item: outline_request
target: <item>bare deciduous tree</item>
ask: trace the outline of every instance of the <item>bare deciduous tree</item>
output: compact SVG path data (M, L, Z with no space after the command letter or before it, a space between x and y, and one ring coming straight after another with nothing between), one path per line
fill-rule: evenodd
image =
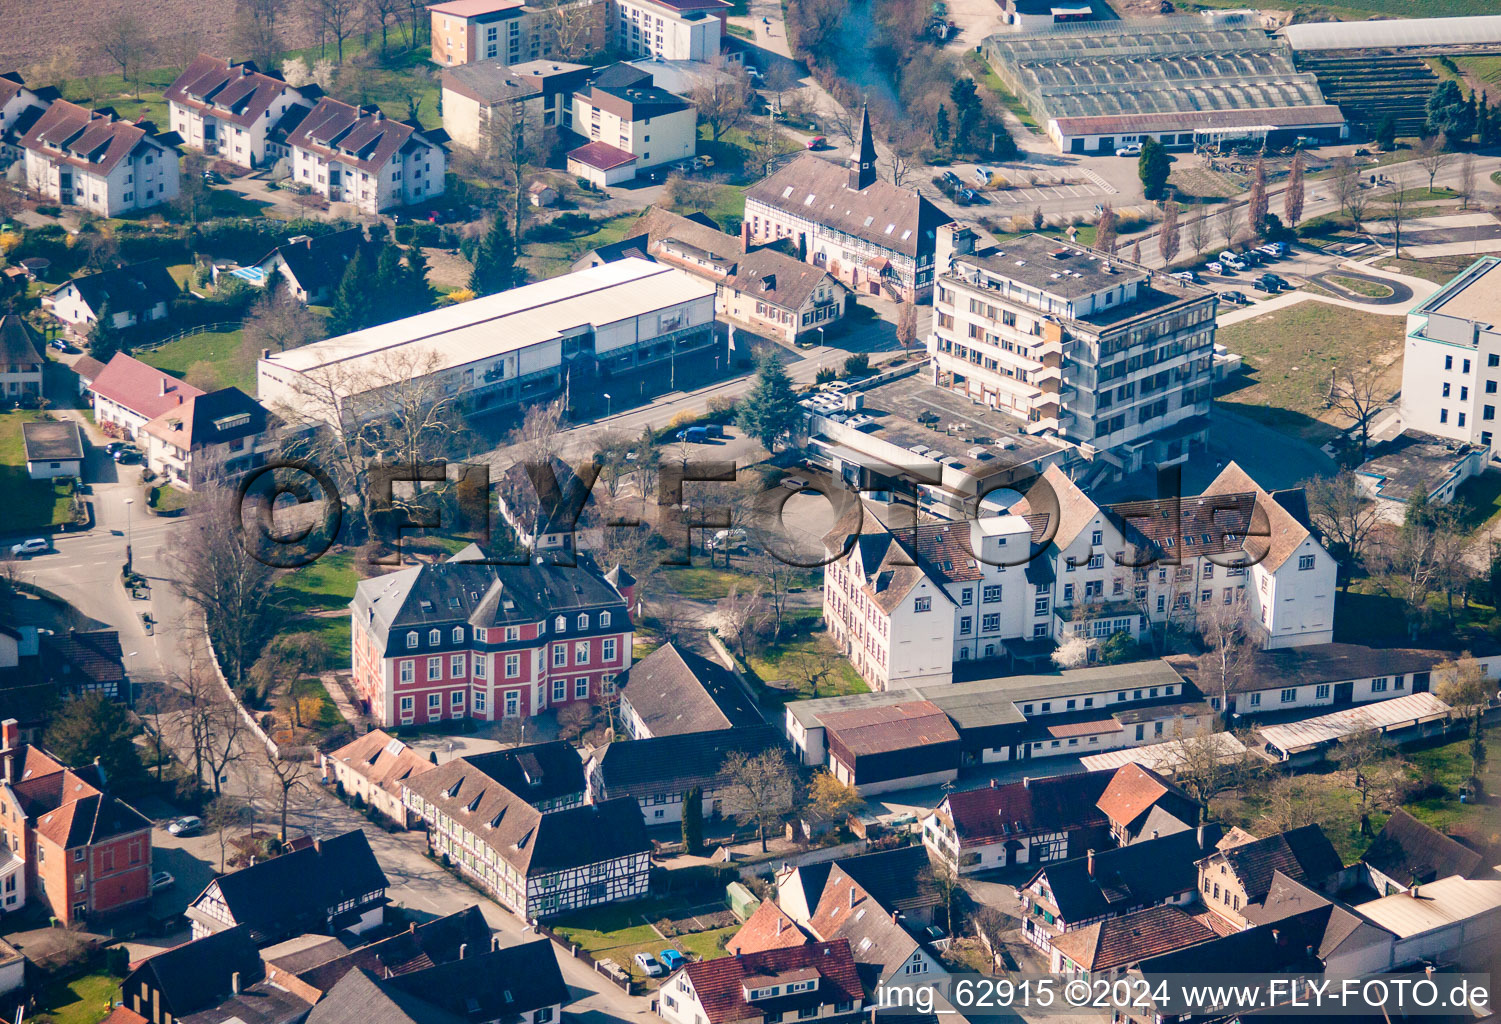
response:
M740 821L756 827L762 851L767 852L766 835L785 821L795 807L797 794L796 777L784 753L777 748L752 755L741 752L732 752L726 757L721 769L728 782L722 797L725 809Z
M1209 248L1211 236L1211 227L1207 213L1203 214L1188 222L1186 229L1187 240L1192 247L1196 257L1200 256L1205 250Z
M1380 511L1360 481L1347 469L1332 477L1315 477L1303 483L1311 520L1329 545L1331 553L1342 566L1343 587L1348 588L1350 573L1363 562L1373 532L1382 520Z
M299 347L324 338L324 321L284 289L279 288L257 302L244 322L242 336L247 355L257 359L264 348L275 353Z
M1179 250L1180 242L1179 214L1181 209L1175 200L1168 200L1164 206L1163 217L1159 232L1159 252L1165 265L1171 265Z
M1468 209L1468 205L1475 193L1477 182L1477 166L1474 154L1466 152L1459 156L1459 164L1458 175L1455 190L1459 195L1462 201L1462 209Z
M1227 248L1233 247L1240 232L1241 210L1233 201L1226 201L1216 212L1216 217L1221 235Z
M1338 367L1332 371L1326 399L1329 407L1339 412L1353 422L1351 428L1359 438L1361 463L1367 460L1370 441L1370 426L1381 406L1380 388L1377 374L1370 367Z
M1360 192L1359 170L1349 157L1340 157L1335 160L1333 173L1330 180L1332 190L1340 205L1341 212L1350 212L1350 199Z
M197 713L203 717L201 729L204 740L204 765L211 773L212 788L216 797L222 795L222 788L230 765L238 762L243 757L242 737L250 737L250 742L259 744L258 740L249 734L240 711L225 694L197 709Z
M545 160L547 144L544 128L525 103L501 103L482 108L479 128L481 153L488 171L498 177L510 196L512 238L520 240L529 170Z
M1201 638L1206 651L1198 658L1200 677L1211 692L1218 695L1219 711L1228 718L1231 693L1245 676L1254 670L1260 638L1258 628L1250 615L1248 602L1234 600L1227 604L1221 601L1212 601L1208 610L1200 610L1198 616Z
M1371 201L1371 195L1360 188L1357 180L1355 191L1345 200L1345 206L1351 218L1353 227L1356 232L1362 232L1366 221Z
M1382 199L1385 219L1390 226L1393 239L1393 257L1400 257L1401 234L1403 225L1407 218L1407 210L1410 196L1401 177L1397 176L1383 188Z
M365 0L365 5L367 24L373 24L379 28L381 35L381 46L382 52L387 50L389 43L389 29L393 19L397 18L404 4L404 0Z
M262 758L271 775L270 783L279 802L279 838L284 845L287 840L287 820L289 803L293 793L304 788L311 773L310 761L277 755L267 747L262 746Z
M258 63L263 70L269 69L275 54L280 51L278 25L286 7L286 0L237 0L234 14L233 39L235 47Z
M344 58L344 42L357 32L364 12L360 0L310 0L310 14L320 33L321 39L325 41L332 38L336 45L337 62L342 65Z
M758 587L742 592L740 584L732 584L727 596L717 603L713 618L713 626L729 644L744 662L756 648L768 624L770 610Z
M752 92L744 72L740 70L732 70L717 57L707 71L696 80L689 97L697 109L699 121L709 127L713 142L719 142L726 132L740 125L749 113L748 100Z
M1455 154L1444 148L1442 137L1437 135L1423 140L1420 144L1417 162L1428 176L1430 196L1433 192L1435 179L1450 162L1455 158Z
M153 42L150 32L135 14L126 8L120 8L105 20L96 42L99 52L120 68L120 74L126 85L133 85L139 94L139 74L142 65L152 53Z
M588 56L596 50L604 35L605 6L590 0L574 0L574 2L559 3L547 9L547 29L553 36L555 52L560 59L567 61L578 61Z

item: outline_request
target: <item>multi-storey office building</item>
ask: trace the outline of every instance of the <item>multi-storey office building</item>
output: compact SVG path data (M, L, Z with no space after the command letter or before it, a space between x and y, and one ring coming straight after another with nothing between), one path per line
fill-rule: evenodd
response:
M1501 271L1501 258L1490 256L1477 261L1408 314L1400 409L1407 428L1492 449L1501 399Z
M957 224L939 226L936 261L938 274L933 332L927 342L934 382L1017 419L1028 432L1058 435L1097 457L1103 469L1121 474L1186 460L1190 444L1206 441L1212 389L1216 294L1088 248L1036 235L1014 240L999 248L977 253L973 231Z
M630 666L633 633L626 597L607 581L587 555L579 553L577 566L483 564L474 545L443 563L422 565L360 582L352 604L352 655L354 683L368 714L384 727L469 718L484 720L532 716L543 710L577 702L591 703L614 691L615 677Z

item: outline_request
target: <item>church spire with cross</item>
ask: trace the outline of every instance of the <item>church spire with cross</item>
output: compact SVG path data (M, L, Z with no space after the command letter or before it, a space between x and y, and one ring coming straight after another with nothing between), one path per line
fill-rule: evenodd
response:
M862 122L858 147L852 154L850 160L849 188L861 192L876 181L876 156L871 129L868 106L862 108Z

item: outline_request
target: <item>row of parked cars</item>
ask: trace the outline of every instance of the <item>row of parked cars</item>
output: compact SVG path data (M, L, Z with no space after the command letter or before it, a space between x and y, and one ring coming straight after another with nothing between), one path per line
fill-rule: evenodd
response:
M1239 252L1225 250L1203 268L1205 273L1225 277L1251 270L1255 267L1285 256L1288 251L1286 244L1281 242L1273 242ZM1253 280L1252 284L1255 289L1272 294L1291 288L1291 283L1277 274L1266 271ZM1200 275L1193 270L1178 271L1173 276L1181 280L1192 283L1200 283ZM1238 291L1221 292L1221 297L1231 302L1242 304L1249 301L1243 293Z

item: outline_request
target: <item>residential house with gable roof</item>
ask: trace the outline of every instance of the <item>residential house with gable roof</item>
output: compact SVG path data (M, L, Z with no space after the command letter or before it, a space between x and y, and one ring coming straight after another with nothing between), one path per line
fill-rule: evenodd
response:
M106 309L111 313L114 327L120 329L167 318L172 300L182 292L168 272L164 260L154 259L131 265L105 270L73 279L53 289L42 297L41 306L62 322L73 336L85 336Z
M922 841L932 855L960 875L996 868L1065 860L1082 855L1088 849L1103 849L1109 842L1109 820L1097 805L1114 772L1101 771L1042 778L1025 778L1020 782L950 793L922 821Z
M1320 892L1333 892L1340 882L1344 868L1342 860L1318 824L1311 824L1214 852L1197 861L1199 894L1203 904L1233 926L1244 928L1251 924L1252 909L1266 900L1276 872Z
M121 120L109 107L93 110L56 98L34 122L18 143L26 156L26 182L30 189L61 205L75 206L107 218L173 201L179 193L179 165L172 135L160 136L150 122L135 123Z
M369 248L362 226L316 236L300 235L291 237L248 267L232 273L269 290L281 289L304 304L329 304L349 265L360 251Z
M1074 929L1150 907L1166 904L1186 906L1194 903L1198 887L1197 860L1217 848L1224 835L1221 827L1211 824L1122 847L1085 850L1084 855L1041 866L1033 877L1017 889L1025 909L1022 931L1026 938L1045 953L1050 953L1053 939Z
M1407 890L1416 885L1451 876L1467 878L1484 873L1484 859L1481 853L1432 828L1398 807L1391 815L1374 841L1360 858L1374 889L1385 895Z
M746 690L729 669L670 641L633 665L620 679L619 717L625 732L633 739L646 739L658 736L708 732L763 724L763 719Z
M787 948L802 945L810 941L809 935L772 899L764 899L725 945L726 952L731 955L759 952L770 949Z
M454 758L464 764L464 773L477 773L499 784L543 813L581 806L587 802L587 782L583 763L576 748L566 741L554 740Z
M107 434L135 440L146 425L166 413L183 408L188 400L199 398L204 392L180 379L148 365L124 353L116 353L89 386L96 421Z
M1289 918L1301 918L1317 925L1322 920L1322 930L1315 951L1328 974L1343 976L1363 976L1385 970L1392 965L1394 935L1386 929L1365 919L1346 904L1322 894L1286 875L1280 870L1274 870L1267 894L1262 903L1248 907L1245 915L1251 927L1274 925Z
M42 392L42 373L44 361L41 336L18 314L6 314L0 317L0 397L12 402L25 395L40 397Z
M1175 904L1163 904L1071 929L1055 936L1051 943L1051 969L1054 974L1090 982L1098 978L1112 978L1133 968L1145 959L1216 939L1220 934Z
M463 757L403 783L407 808L426 823L429 848L512 912L527 920L606 903L643 897L649 892L651 846L636 802L628 798L606 799L544 812Z
M362 830L352 830L225 874L211 882L185 911L196 938L245 924L256 946L266 947L303 933L334 934L347 931L359 935L383 924L388 882Z
M352 603L353 680L366 712L384 727L469 718L492 721L534 714L576 702L592 703L613 692L617 676L630 666L633 630L624 595L610 583L586 553L579 553L575 565L487 563L478 547L473 545L442 563L421 565L358 583Z
M0 722L0 913L16 911L28 904L44 904L59 922L70 927L139 906L149 900L152 863L151 821L109 793L108 784L97 764L75 769L66 767L37 746L20 742L20 723L13 717Z
M439 133L387 117L377 106L358 107L324 96L288 136L288 146L291 151L293 184L307 187L332 202L351 203L360 213L377 214L387 209L419 203L442 194L445 187L446 153L441 144L444 137Z
M56 87L29 88L19 72L11 71L0 75L0 171L24 156L24 152L20 147L20 141L51 104L60 94Z
M170 1024L210 1009L262 981L265 971L256 945L246 927L237 926L200 937L148 957L133 966L121 983L122 1003L154 1024ZM305 1015L308 1006L301 1002L293 1013Z
M427 756L380 729L374 729L337 750L322 755L322 770L325 777L332 777L347 796L356 797L389 820L405 827L413 823L403 802L402 785L407 779L426 773L437 767Z
M1097 805L1110 821L1112 838L1117 846L1126 846L1136 842L1190 829L1199 823L1202 809L1186 792L1151 769L1131 762L1116 771Z
M907 301L919 301L932 295L935 275L936 230L953 219L916 191L888 183L876 174L876 156L867 108L863 113L860 137L846 168L809 152L799 155L747 190L744 217L752 241L769 242L788 237L806 261L825 270L858 293L882 294Z
M143 444L146 465L162 479L186 491L199 490L206 484L232 479L262 465L280 444L275 431L278 422L264 407L236 387L229 387L185 398L182 404L168 408L144 424L136 435Z
M691 962L664 981L660 991L661 1017L673 1024L772 1024L790 1013L789 1019L840 1023L858 1021L865 1000L860 977L848 943L841 939Z
M315 98L287 84L281 77L263 72L252 61L237 62L201 53L191 62L166 90L171 126L186 147L246 169L264 167L287 155L285 144L286 134L312 108Z
M842 320L850 290L826 271L767 246L749 246L745 232L738 237L724 233L704 214L684 216L653 206L627 232L627 239L593 251L593 259L607 263L632 251L644 251L649 258L672 265L716 284L716 311L722 315L792 344Z
M593 750L585 767L591 801L628 797L636 801L648 826L672 825L681 822L685 795L694 788L701 790L703 814L712 817L727 811L722 802L732 782L723 769L725 758L734 752L750 756L781 749L781 735L771 725L754 725L708 732L669 734L652 738L612 742Z

